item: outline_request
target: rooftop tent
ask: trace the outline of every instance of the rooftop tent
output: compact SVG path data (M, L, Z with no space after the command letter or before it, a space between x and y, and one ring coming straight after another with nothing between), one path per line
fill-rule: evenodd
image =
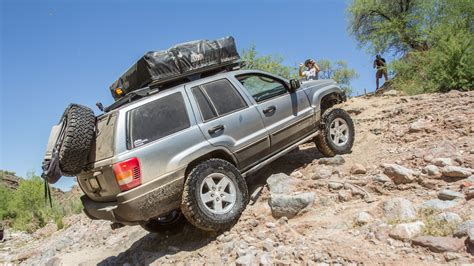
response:
M116 81L110 87L111 93L116 100L122 96L132 91L151 85L162 84L183 78L192 75L218 69L235 63L240 59L233 37L226 37L215 41L203 40L193 41L176 45L164 51L156 51L148 52L143 56L133 65ZM115 89L120 89L123 93L119 96Z

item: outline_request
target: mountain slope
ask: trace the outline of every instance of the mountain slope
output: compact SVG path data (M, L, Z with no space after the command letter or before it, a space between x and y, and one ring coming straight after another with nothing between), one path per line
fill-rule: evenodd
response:
M249 205L236 225L224 234L205 233L187 225L178 235L163 235L149 234L139 227L124 227L112 232L107 221L93 221L81 214L69 217L66 228L44 238L7 242L0 246L0 261L21 262L27 264L62 263L67 264L151 264L156 265L182 263L200 264L207 263L217 264L230 263L244 264L273 263L288 264L325 263L411 264L474 263L472 241L461 233L460 238L452 237L461 222L470 221L474 225L474 201L471 196L474 183L474 92L466 93L453 91L446 94L429 94L414 96L388 96L352 98L341 106L354 117L356 129L356 141L351 154L343 155L342 159L324 159L312 143L308 143L274 162L249 179L251 192L262 186L271 175L279 173L288 174L294 183L293 193L307 192L315 194L315 202L292 219L274 218L268 200L273 194L265 185L258 197ZM462 171L467 175L457 178L452 177Z

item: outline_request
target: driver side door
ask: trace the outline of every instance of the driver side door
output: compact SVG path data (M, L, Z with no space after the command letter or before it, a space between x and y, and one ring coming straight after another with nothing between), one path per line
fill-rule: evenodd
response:
M288 85L285 81L273 76L260 73L249 73L241 75L237 75L236 78L245 89L255 102L256 105L263 120L264 124L270 135L271 153L275 153L301 139L315 130L314 111L310 104L306 94L301 90L297 90L293 93L289 93Z

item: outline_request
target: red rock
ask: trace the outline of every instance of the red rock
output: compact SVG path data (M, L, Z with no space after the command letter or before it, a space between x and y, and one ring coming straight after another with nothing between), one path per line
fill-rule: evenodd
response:
M431 251L436 252L456 252L464 247L464 239L449 237L422 236L412 239L412 244L417 246L428 247Z

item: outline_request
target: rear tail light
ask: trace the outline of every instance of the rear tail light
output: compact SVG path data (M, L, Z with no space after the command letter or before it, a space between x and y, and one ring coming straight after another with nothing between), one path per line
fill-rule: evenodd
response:
M137 158L131 158L131 159L117 163L113 165L113 171L117 182L121 190L122 191L126 191L138 186L141 185L141 173L139 161Z

